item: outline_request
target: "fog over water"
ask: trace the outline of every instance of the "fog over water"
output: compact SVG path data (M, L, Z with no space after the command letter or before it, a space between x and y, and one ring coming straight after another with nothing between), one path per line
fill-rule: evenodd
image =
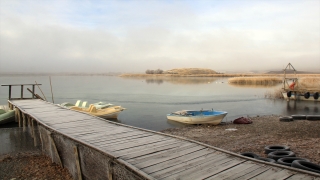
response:
M299 70L320 71L320 1L316 0L303 1L299 0L261 1L238 1L232 0L222 1L218 0L212 1L85 1L68 0L64 1L50 1L0 0L0 72L143 72L147 69L164 69L196 67L197 68L209 68L219 72L240 71L250 71L281 70L290 62Z

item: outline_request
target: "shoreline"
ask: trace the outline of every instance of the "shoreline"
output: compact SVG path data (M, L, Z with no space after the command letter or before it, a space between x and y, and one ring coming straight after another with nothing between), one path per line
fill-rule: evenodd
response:
M297 120L290 122L283 122L279 121L279 115L265 115L263 116L249 117L254 122L251 124L236 124L228 123L215 126L207 125L192 125L184 127L172 128L160 131L160 132L191 139L219 148L239 154L246 152L251 152L263 157L267 157L267 154L264 154L264 147L271 145L284 145L289 146L296 155L298 157L309 159L312 163L320 164L320 121ZM237 129L234 131L230 131L225 129Z

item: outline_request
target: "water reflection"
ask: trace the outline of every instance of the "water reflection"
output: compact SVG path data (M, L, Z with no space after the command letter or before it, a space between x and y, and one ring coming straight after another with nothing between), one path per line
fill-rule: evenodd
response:
M170 77L163 76L159 77L155 76L156 77L122 77L125 78L129 78L135 80L146 80L144 81L148 84L161 84L165 82L175 84L207 84L215 82L218 78L208 77L176 77L168 76Z
M287 114L301 114L310 115L317 114L319 111L319 109L317 105L319 103L315 102L315 104L310 102L300 101L287 101L286 108Z

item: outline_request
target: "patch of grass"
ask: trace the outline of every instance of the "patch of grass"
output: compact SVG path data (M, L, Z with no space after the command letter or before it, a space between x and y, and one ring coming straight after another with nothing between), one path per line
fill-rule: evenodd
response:
M235 77L233 78L229 78L228 82L232 84L236 84L251 85L271 85L278 84L282 82L282 78L274 77Z

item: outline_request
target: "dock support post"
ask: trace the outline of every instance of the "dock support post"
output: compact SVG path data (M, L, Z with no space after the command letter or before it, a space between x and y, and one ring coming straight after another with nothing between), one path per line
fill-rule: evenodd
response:
M19 109L17 109L17 114L19 125L19 127L22 127L22 122L21 113Z
M82 180L82 175L80 163L79 157L78 148L77 146L74 146L74 151L76 162L77 169L78 173L78 179L81 180Z
M34 140L34 146L37 147L38 146L37 137L35 134L34 121L35 120L31 119L32 129L32 136Z
M15 122L19 122L18 115L19 109L17 107L15 110ZM20 128L20 123L19 126Z
M54 140L53 140L51 132L48 133L48 134L50 141L51 146L51 150L52 162L54 162L53 160L53 156L52 147L55 155L55 157L56 155L58 159L58 163L62 168L63 166L63 165L60 157L55 144Z
M24 113L22 113L23 125L23 132L26 132L26 126L27 126L26 122L26 118Z
M110 161L109 161L107 166L108 172L107 171L108 180L112 180L113 178L113 163Z
M27 118L27 122L28 130L31 136L32 137L33 137L32 135L32 131L31 127L32 129L31 124L31 118L28 114L26 117Z

